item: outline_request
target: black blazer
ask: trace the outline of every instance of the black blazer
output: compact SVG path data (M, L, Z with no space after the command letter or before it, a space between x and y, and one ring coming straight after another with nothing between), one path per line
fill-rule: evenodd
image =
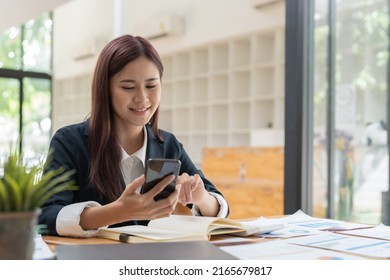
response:
M50 148L52 151L52 160L48 169L56 169L62 166L69 170L74 170L76 171L72 178L76 183L79 188L77 191L68 191L62 192L51 197L41 208L42 212L39 218L39 224L45 224L48 228L48 234L53 235L57 235L56 226L56 219L59 212L64 206L78 202L95 201L103 205L112 202L105 199L101 199L88 179L90 162L88 148L88 139L89 121L64 127L58 130L53 137L50 144ZM201 170L198 169L189 157L182 145L173 134L165 131L161 131L165 141L160 141L154 134L150 125L147 125L147 140L146 159L151 158L171 158L178 159L182 162L180 174L185 172L190 175L199 174L204 182L207 191L221 194L210 181L206 179ZM149 221L128 221L128 222L115 225L112 226L135 224L147 224ZM122 177L122 187L126 187Z

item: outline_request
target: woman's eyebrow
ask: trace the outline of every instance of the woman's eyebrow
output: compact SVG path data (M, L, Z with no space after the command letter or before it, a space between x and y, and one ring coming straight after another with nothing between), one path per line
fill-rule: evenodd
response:
M123 83L136 83L136 81L131 79L123 79L125 80L121 80L118 82ZM154 80L158 80L160 79L156 77L154 78L150 78L145 80L145 82L156 81Z
M159 80L159 78L157 77L153 78L150 78L144 81L148 82L151 81Z
M129 79L123 79L125 80L121 80L118 82L123 83L134 83L137 81Z

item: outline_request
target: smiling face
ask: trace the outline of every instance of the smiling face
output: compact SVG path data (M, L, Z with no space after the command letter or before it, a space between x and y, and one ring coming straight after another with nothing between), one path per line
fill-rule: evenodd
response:
M148 123L157 109L160 103L161 93L161 82L159 72L155 65L149 60L146 57L142 56L133 61L128 64L119 72L110 79L110 84L111 98L114 114L114 121L115 125L119 130L136 128L141 129L144 125Z

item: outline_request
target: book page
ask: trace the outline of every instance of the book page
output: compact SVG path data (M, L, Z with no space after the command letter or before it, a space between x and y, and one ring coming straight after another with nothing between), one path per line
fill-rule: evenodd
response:
M131 239L132 235L138 237L155 241L178 240L186 239L187 240L207 240L207 236L203 234L192 233L186 232L182 232L166 229L152 228L154 227L133 225L134 226L125 226L116 228L112 228L104 229L99 230L98 236L103 237L109 237L110 233L114 233L118 234L118 236L115 236L115 239L119 239L119 235L119 234L123 233L130 234L129 238Z
M174 230L191 233L195 233L207 235L214 231L219 230L218 234L222 234L220 229L228 229L222 232L232 232L243 231L243 228L241 224L235 221L229 219L223 218L210 217L196 216L191 216L171 215L170 217L158 219L150 221L148 227L152 227L161 229Z
M258 235L273 232L281 229L284 227L283 223L280 223L266 219L266 218L261 217L257 219L249 221L242 221L241 223L245 229L245 231L235 235L243 236Z

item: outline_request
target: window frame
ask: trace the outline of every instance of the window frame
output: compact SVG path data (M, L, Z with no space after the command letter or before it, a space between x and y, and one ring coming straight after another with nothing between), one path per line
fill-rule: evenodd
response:
M50 72L52 72L53 58L53 44L54 46L53 37L53 27L51 30L51 50L50 65L51 69L47 72L43 72L23 70L23 60L24 52L22 44L25 34L24 29L25 23L21 27L21 40L20 44L21 52L21 69L0 68L0 78L6 78L15 79L19 81L19 132L18 130L20 136L19 141L19 152L23 153L23 111L24 89L23 81L25 78L42 79L49 80L50 86L50 103L51 103L49 116L52 120L52 109L53 99L52 101L53 93L53 87L52 76ZM52 12L49 12L48 15L53 23L53 19Z

